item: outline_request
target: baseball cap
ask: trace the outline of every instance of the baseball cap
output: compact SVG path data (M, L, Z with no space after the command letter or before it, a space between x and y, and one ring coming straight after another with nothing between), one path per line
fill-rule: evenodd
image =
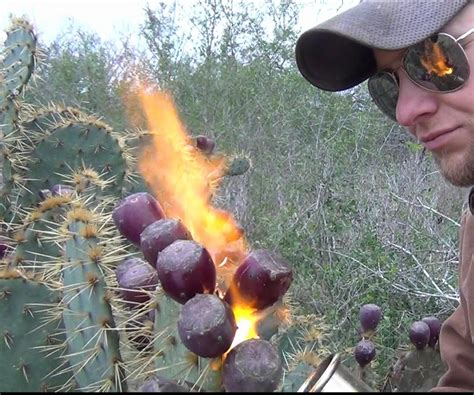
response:
M472 0L364 0L357 5L302 33L297 40L295 48L296 63L301 74L314 86L327 91L339 91L351 88L369 78L377 70L372 48L391 50L402 49L418 42L438 31Z

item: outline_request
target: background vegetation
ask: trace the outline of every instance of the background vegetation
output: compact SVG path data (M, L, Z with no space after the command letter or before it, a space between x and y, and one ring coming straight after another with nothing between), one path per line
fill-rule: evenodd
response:
M381 305L384 314L377 338L377 358L372 364L375 375L374 386L381 388L399 345L408 343L408 328L412 322L430 314L445 319L457 305L457 243L458 221L467 191L449 186L441 177L431 159L407 133L383 117L370 102L365 85L340 93L318 91L299 75L294 59L294 47L297 37L298 4L293 0L268 0L263 7L255 8L250 1L202 0L187 10L189 21L177 20L177 6L160 4L144 10L141 34L147 46L139 48L133 46L129 37L113 43L101 41L96 35L73 26L49 45L42 48L47 67L41 66L33 96L36 103L62 102L102 116L110 124L118 129L146 126L136 114L133 99L127 94L137 72L172 92L184 122L194 134L205 134L214 138L220 151L246 153L251 159L254 167L246 175L227 181L215 203L232 212L244 228L252 247L276 249L292 263L296 277L292 289L293 302L309 313L319 314L330 327L326 345L334 352L342 352L349 364L357 337L359 307L366 302ZM189 34L179 27L189 23L193 28Z

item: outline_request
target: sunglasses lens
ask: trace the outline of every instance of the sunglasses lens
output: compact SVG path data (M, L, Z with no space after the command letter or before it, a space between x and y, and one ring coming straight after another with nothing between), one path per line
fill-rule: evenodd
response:
M433 36L413 46L408 50L404 59L404 67L408 75L415 83L424 88L432 91L447 92L458 89L465 83L469 76L469 64L463 49L451 36L441 33Z
M393 74L385 72L380 72L372 76L368 81L368 90L374 102L384 114L385 114L393 120L396 121L396 107L398 99L398 85Z

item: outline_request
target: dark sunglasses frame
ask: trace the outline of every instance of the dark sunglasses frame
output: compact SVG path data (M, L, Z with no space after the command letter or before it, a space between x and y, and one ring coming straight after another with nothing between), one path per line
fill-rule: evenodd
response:
M396 121L396 107L398 100L398 93L399 85L398 78L394 71L386 70L381 70L368 79L368 89L372 99L379 109L392 120ZM410 80L416 85L425 90L438 93L447 93L456 91L462 88L468 80L470 73L470 67L468 58L463 46L460 41L466 38L474 32L474 28L471 28L460 36L456 38L449 34L441 32L433 35L420 42L424 44L427 39L437 43L439 37L446 37L452 41L453 45L457 45L466 63L467 68L466 70L467 74L462 82L452 89L431 89L419 81L408 72L406 67L407 57L410 52L414 47L418 47L421 43L418 43L408 48L403 55L402 66ZM384 98L382 92L386 93L387 89L392 89L395 91L393 96L388 95ZM381 88L382 80L386 80L385 89ZM387 99L391 102L387 104Z

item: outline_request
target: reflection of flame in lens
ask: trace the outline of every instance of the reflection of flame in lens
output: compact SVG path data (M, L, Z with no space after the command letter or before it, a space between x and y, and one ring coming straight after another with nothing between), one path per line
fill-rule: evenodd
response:
M452 74L453 69L448 63L449 59L445 55L442 48L438 43L434 43L430 40L426 40L426 44L424 55L420 59L422 64L429 73L433 73L440 77Z

